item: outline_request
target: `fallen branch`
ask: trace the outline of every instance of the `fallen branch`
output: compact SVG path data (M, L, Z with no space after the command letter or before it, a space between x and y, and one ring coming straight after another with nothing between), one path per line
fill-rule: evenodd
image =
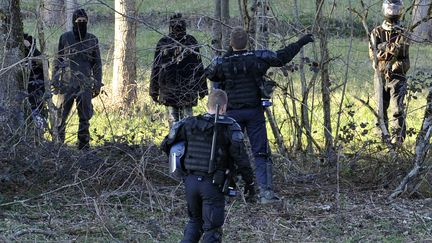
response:
M53 237L57 234L56 233L48 230L44 230L35 228L29 228L31 229L27 229L21 230L15 233L11 238L14 239L18 237L20 237L27 234L40 234L44 235L48 237Z
M430 148L430 141L432 134L432 88L430 88L429 94L427 98L427 104L423 121L422 126L417 138L416 144L414 166L411 170L403 179L397 188L393 192L389 197L389 200L392 200L401 195L406 190L409 183L413 181L413 179L422 174L422 171L426 171L424 167L424 162L426 158L425 158ZM428 167L432 167L431 165Z

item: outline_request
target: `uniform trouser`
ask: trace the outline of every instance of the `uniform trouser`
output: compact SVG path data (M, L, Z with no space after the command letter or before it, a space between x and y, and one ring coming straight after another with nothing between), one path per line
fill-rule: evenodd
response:
M93 115L92 98L92 94L91 90L80 90L80 88L68 89L64 94L60 94L58 100L59 104L60 120L60 125L58 126L59 138L61 142L64 142L65 136L66 122L74 102L75 100L79 118L78 141L79 141L78 146L80 148L88 147L90 139L89 126L90 126L89 121Z
M192 175L188 175L185 180L185 185L187 205L188 209L189 221L186 226L184 232L184 236L181 242L183 243L190 242L198 242L203 234L203 242L207 243L212 242L222 242L222 226L224 222L224 196L220 189L212 183L212 177L207 177Z
M392 129L391 133L393 138L397 139L398 142L402 142L405 138L406 134L406 130L405 111L404 100L407 90L407 84L406 79L404 76L393 74L389 80L386 80L386 84L382 86L384 87L382 92L383 96L383 106L384 120L387 130L389 126L389 122L391 122ZM391 106L391 120L389 120L388 109Z
M264 111L261 106L256 108L249 108L233 110L228 110L227 115L235 119L241 127L243 131L247 130L246 131L250 141L252 151L255 161L255 169L256 179L260 187L265 189L272 190L272 185L271 181L267 181L268 172L272 177L271 172L266 170L272 168L267 166L267 163L272 163L269 159L268 143Z
M177 122L182 119L193 115L193 113L192 106L179 107L167 106L168 118L169 123L170 127L176 122Z

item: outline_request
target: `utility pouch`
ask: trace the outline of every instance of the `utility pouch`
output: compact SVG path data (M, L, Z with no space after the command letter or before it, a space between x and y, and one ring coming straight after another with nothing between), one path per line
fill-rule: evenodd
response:
M234 197L238 194L237 193L235 182L232 176L227 176L225 180L224 185L222 189L222 192L226 195L230 197Z
M213 178L212 183L218 186L219 187L223 187L225 180L225 172L222 170L216 170L213 175Z
M276 87L276 82L273 80L267 77L263 77L259 86L261 93L261 98L266 99L271 99L274 91Z

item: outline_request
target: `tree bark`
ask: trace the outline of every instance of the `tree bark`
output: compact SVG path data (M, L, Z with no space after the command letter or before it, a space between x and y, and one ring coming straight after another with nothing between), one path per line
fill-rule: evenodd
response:
M258 0L256 6L258 15L256 16L257 26L256 34L257 38L256 45L256 49L266 49L268 46L268 41L269 37L268 32L268 20L269 0ZM287 149L284 143L283 137L277 125L276 120L272 112L269 107L266 107L265 110L266 115L269 122L278 147L279 153L287 157L288 155Z
M49 114L50 132L54 141L58 141L57 120L57 112L56 108L52 99L51 85L51 81L49 77L49 71L48 73L49 68L48 59L46 52L46 46L45 35L44 28L45 30L44 22L42 18L43 8L43 0L40 0L40 4L37 13L37 25L40 49L42 55L41 56L43 65L44 77L45 92L44 96L46 97L48 108Z
M335 154L333 146L333 141L331 121L331 109L330 86L329 65L330 57L329 59L328 43L323 15L322 13L323 9L324 0L316 0L316 9L317 13L316 16L317 34L319 39L320 51L320 60L321 84L322 98L324 114L324 128L325 144L326 156L330 164L334 164Z
M221 15L221 0L215 0L214 3L215 3L214 20L212 27L212 46L215 52L215 55L219 56L221 54L222 44L222 34Z
M115 99L120 99L123 107L128 107L137 99L136 68L136 29L137 27L135 18L136 14L136 9L135 0L120 0L115 2L115 7L116 11L115 16L115 39L112 88Z
M306 150L309 154L313 152L312 144L312 140L310 135L311 127L309 117L309 92L310 90L306 80L305 69L304 67L305 61L304 49L303 48L300 50L299 63L299 68L301 85L302 95L302 101L300 109L301 109L301 126L309 136L307 136L307 145ZM297 25L301 26L300 17L298 4L298 0L294 0L294 5ZM301 135L300 140L297 147L301 148ZM312 79L310 84L314 85L315 81L316 80ZM314 75L315 78L318 75Z
M429 94L427 98L427 103L423 120L422 126L417 137L416 144L415 153L414 166L410 172L406 175L399 185L393 192L389 197L389 199L393 199L397 197L403 193L406 189L409 184L416 181L415 178L417 178L424 172L430 170L431 165L429 165L429 168L425 168L424 164L427 154L431 147L430 142L432 135L432 87L429 91ZM414 186L410 188L415 188Z
M25 98L24 91L26 85L22 77L23 75L20 64L23 58L23 27L20 10L20 0L0 0L0 58L1 62L0 71L0 140L4 142L7 135L15 132L24 122L23 102Z
M65 25L66 31L72 31L73 25L72 21L73 19L73 14L76 9L78 9L78 4L77 0L64 0L65 2L65 10L66 14Z
M248 48L252 50L255 46L256 32L256 19L255 19L257 7L257 1L259 0L252 0L252 3L249 12L249 7L248 0L239 0L239 6L243 22L243 26L246 31L247 31L249 37Z
M256 18L255 16L256 24L256 38L255 49L264 49L268 47L268 41L269 37L268 28L268 21L269 1L267 0L258 0L256 3Z
M221 0L221 19L223 24L222 31L222 47L224 50L228 50L230 45L230 37L231 29L229 28L230 24L230 17L229 4L229 0Z
M64 19L64 0L43 0L43 10L42 12L43 20L46 26L53 26L60 25L63 23Z
M414 29L413 33L412 38L415 41L421 42L426 41L432 41L432 20L430 19L432 16L432 0L415 0L413 11L412 21L413 25L418 25Z

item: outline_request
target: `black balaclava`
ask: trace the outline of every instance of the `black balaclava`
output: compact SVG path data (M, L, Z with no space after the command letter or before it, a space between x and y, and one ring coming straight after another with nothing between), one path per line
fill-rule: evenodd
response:
M79 9L75 11L74 11L72 19L73 23L73 31L74 35L77 40L83 40L85 37L87 33L87 22L81 22L77 23L75 22L78 18L82 17L86 18L86 20L88 20L88 17L84 9Z
M179 39L183 38L186 34L186 23L184 19L182 18L182 14L180 13L176 13L170 17L169 26L170 34L173 38L178 39Z

